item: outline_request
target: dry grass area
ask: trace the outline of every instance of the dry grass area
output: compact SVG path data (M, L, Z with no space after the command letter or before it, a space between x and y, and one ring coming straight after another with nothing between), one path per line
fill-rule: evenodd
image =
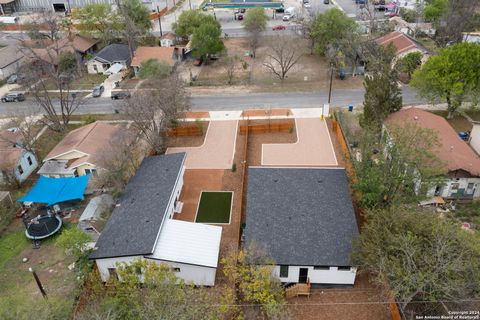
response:
M201 136L189 136L173 137L169 137L167 147L171 148L172 147L198 147L202 145L204 143L207 130L208 130L209 122L207 121L201 121L194 123L197 125L202 127L203 133Z
M298 39L299 48L305 53L294 67L289 72L286 79L282 82L266 69L263 64L267 58L268 46L265 44L270 40L266 37L258 49L255 59L245 56L245 52L249 50L247 39L239 38L229 39L224 41L228 55L201 67L198 76L198 80L192 83L196 86L218 86L227 85L227 73L228 57L238 57L237 61L235 65L235 76L232 85L243 85L254 86L254 91L308 91L322 89L326 89L329 83L330 75L330 67L327 60L316 55L310 55L307 46L307 42L302 39ZM358 88L363 86L363 76L349 77L346 80L334 79L334 84L335 88ZM193 67L189 67L184 69L198 71Z
M331 320L335 319L350 320L390 320L391 316L387 300L383 294L382 290L376 287L370 283L365 275L359 275L353 288L336 289L313 289L310 298L303 297L299 297L288 300L288 308L292 319L313 320Z

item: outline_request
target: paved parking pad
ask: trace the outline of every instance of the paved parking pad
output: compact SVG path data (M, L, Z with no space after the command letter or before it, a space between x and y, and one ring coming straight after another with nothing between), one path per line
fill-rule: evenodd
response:
M167 149L167 154L182 152L186 152L187 154L185 165L187 169L230 169L232 168L237 131L238 121L229 120L227 121L211 121L209 124L203 145L199 147L188 147L182 148L176 147Z
M262 159L261 164L267 166L320 166L333 167L338 165L330 135L328 129L326 121L322 120L319 118L297 118L295 122L296 124L297 142L290 144L266 144L262 145Z

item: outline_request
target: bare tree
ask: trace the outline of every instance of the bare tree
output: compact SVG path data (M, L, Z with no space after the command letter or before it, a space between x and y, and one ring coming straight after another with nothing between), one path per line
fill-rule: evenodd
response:
M124 189L130 179L135 173L146 154L146 150L138 140L138 137L131 131L126 130L121 132L112 139L109 146L100 154L99 165L102 169L99 171L99 175L94 180L96 187L103 188L113 188L114 191L120 191Z
M27 151L31 152L35 154L35 145L37 141L37 137L39 133L37 124L39 120L39 116L36 116L32 113L19 113L10 117L10 120L7 127L15 128L15 132L11 134L7 133L0 133L0 142L3 141L14 144L23 149Z
M266 59L263 64L266 68L269 71L277 77L282 81L284 80L288 72L297 64L303 53L299 47L298 44L294 38L283 36L279 36L271 40L268 45L269 49L266 55Z
M315 18L316 16L309 12L299 18L300 29L302 37L308 41L308 46L310 51L310 55L314 54L315 45L317 40L317 36L315 35L314 30Z
M132 121L132 126L140 135L154 153L159 154L164 153L167 145L167 132L169 128L173 126L181 114L188 109L188 101L183 80L175 73L168 78L160 81L155 85L155 89L139 91L131 98L124 101L124 108L128 119Z
M81 75L78 65L66 68L60 66L62 59L67 58L67 54L74 54L73 46L68 38L61 38L61 22L52 12L46 12L41 14L39 19L31 26L30 36L35 35L37 45L33 46L30 40L19 39L20 45L19 50L28 58L28 63L20 70L25 76L25 81L37 105L43 110L45 118L42 121L54 131L63 131L70 120L71 115L77 110L81 103L82 99L72 92L72 81ZM45 31L39 31L45 29Z
M235 76L236 66L238 59L237 55L233 57L227 57L226 60L226 65L224 66L226 75L227 77L227 84L229 85L233 84L234 76Z

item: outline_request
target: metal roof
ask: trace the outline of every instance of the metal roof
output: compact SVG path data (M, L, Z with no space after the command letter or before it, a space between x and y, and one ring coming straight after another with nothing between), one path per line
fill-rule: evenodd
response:
M278 168L250 167L248 173L248 182L245 239L248 244L252 242L265 249L266 253L279 265L328 266L350 266L349 256L352 249L352 240L359 234L348 185L345 170L340 168Z
M213 226L199 223L195 223L169 219L163 225L157 245L152 255L146 257L153 259L191 264L216 268L218 264L222 228L218 226Z
M147 157L143 161L135 176L131 178L120 199L119 203L113 212L97 242L96 247L90 256L91 259L152 254L169 205L175 188L178 183L186 155L185 153L179 153L166 155Z

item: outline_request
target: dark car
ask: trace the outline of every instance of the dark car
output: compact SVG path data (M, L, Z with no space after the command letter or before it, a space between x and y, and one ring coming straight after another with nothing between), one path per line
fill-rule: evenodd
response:
M328 4L331 2L328 0L324 0L323 2L324 4Z
M19 92L10 92L1 98L1 101L4 102L13 102L24 101L25 99L25 97L23 93Z
M237 20L243 20L244 17L243 14L239 14L237 17Z
M126 92L118 91L116 92L112 92L111 97L112 100L116 100L130 98L131 96L129 92Z
M92 92L92 96L95 97L100 97L104 91L104 87L103 85L99 85L99 86L94 87Z
M272 28L273 31L279 31L284 30L287 28L283 25L277 25L273 27Z

